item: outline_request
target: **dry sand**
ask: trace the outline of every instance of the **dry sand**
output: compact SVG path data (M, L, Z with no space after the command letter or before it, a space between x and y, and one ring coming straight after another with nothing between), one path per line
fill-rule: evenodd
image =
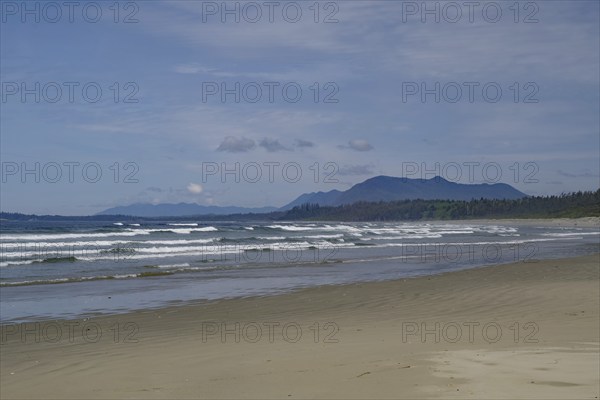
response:
M72 341L64 321L28 325L31 331L22 338L23 325L4 325L1 349L0 398L22 398L341 398L561 398L599 398L599 312L600 306L599 255L585 257L496 266L396 281L313 288L278 296L236 299L76 321ZM50 343L61 325L63 338L57 343ZM103 337L94 341L98 327ZM84 323L87 337L81 336Z
M573 227L588 228L600 228L600 217L583 217L579 218L559 218L537 219L479 219L461 220L439 221L433 221L435 222L453 224L477 224L492 225L531 226L556 227L575 228Z

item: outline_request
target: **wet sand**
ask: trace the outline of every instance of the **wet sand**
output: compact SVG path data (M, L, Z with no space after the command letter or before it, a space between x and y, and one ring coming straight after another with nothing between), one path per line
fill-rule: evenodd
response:
M226 300L71 321L54 321L2 326L0 393L1 399L22 398L410 398L599 398L600 255L502 265L403 280L311 288L283 295Z

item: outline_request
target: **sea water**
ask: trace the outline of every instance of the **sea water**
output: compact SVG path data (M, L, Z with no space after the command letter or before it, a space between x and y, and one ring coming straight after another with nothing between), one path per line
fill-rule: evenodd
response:
M491 224L427 222L411 223L265 222L203 222L197 219L186 221L92 222L2 221L0 232L0 322L10 322L54 318L71 318L159 307L187 302L259 295L269 295L312 286L397 279L496 264L591 254L599 251L600 236L597 228L535 226L534 222L530 225Z

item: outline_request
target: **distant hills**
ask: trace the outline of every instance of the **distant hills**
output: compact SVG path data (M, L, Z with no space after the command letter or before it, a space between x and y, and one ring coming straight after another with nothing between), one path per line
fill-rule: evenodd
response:
M436 177L429 179L414 179L385 176L377 176L355 185L345 191L334 190L327 192L318 192L304 194L282 208L286 210L306 203L317 204L321 206L337 206L356 203L360 201L369 202L411 200L459 200L468 201L474 199L520 199L528 196L507 184L500 183L494 184L461 184L448 181L440 177Z
M195 203L182 203L170 204L172 203L158 204L137 203L126 206L121 206L109 208L95 215L125 215L141 217L173 217L199 215L223 215L236 214L259 213L267 213L278 210L276 207L249 208L241 207L202 206Z
M549 196L529 196L512 200L508 199L440 200L407 200L370 202L360 201L350 205L330 206L323 206L313 203L304 203L289 210L281 210L264 213L251 213L220 215L207 215L168 217L168 221L230 221L333 221L395 221L450 220L491 218L495 219L512 218L565 218L600 217L600 188L594 192L590 191L569 193ZM129 221L139 223L145 221L164 221L166 217L140 217L120 215L70 216L48 215L32 215L16 213L0 212L0 221L24 221L28 223L32 221Z
M505 199L509 200L527 197L528 196L507 184L500 183L494 184L461 184L448 181L440 177L435 177L431 179L414 179L384 176L376 176L353 186L345 191L333 190L326 192L305 193L279 209L274 207L251 208L237 207L204 206L193 203L161 204L150 204L140 203L110 208L95 215L126 215L142 217L173 217L199 215L219 215L257 213L268 213L279 210L284 211L308 203L323 206L337 206L359 202L387 202L405 200L460 200L467 201L475 199Z

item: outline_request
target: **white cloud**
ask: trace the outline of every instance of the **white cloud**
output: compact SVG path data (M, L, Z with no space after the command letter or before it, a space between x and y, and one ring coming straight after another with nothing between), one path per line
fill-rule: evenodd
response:
M195 183L189 183L187 186L187 191L193 194L198 194L202 193L203 189L202 185Z
M279 141L280 140L269 138L264 138L259 144L259 146L263 147L265 149L269 152L287 151L291 151L292 150L282 145Z
M300 148L310 148L315 147L315 144L312 142L307 140L301 139L296 139L296 143L295 145Z
M242 137L227 136L219 146L216 151L236 153L242 152L246 152L254 148L255 144L254 140Z
M348 141L348 145L346 146L338 146L339 148L344 149L350 149L363 152L372 150L373 146L367 141L362 139L354 139L356 140L352 140Z

